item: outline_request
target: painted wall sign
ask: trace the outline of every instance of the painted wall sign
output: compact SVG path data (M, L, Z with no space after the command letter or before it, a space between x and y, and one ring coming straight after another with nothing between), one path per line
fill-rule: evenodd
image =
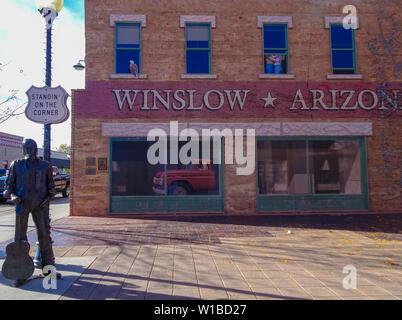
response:
M69 96L65 89L60 86L53 88L46 86L41 88L33 86L31 86L26 93L28 97L28 103L25 112L26 117L33 122L45 124L54 124L61 123L67 120L69 116L69 111L67 107L66 102Z
M191 118L280 118L287 117L322 118L331 117L344 118L402 117L402 83L389 83L385 84L353 82L316 83L308 82L200 82L145 82L140 83L126 82L88 82L86 91L79 91L75 93L75 111L77 118L172 118L176 117Z

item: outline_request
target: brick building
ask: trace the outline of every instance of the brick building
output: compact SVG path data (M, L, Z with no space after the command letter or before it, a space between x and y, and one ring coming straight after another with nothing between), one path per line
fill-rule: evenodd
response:
M22 147L23 141L23 137L9 134L7 133L0 132L0 164L2 169L8 169L12 162L17 159L21 158L23 155Z
M102 1L86 0L86 88L72 93L72 166L71 215L105 215L123 213L192 213L251 214L267 212L332 212L346 211L393 212L402 210L401 129L402 102L401 73L402 54L400 45L402 18L399 0L324 1L320 0L171 0L108 0ZM243 150L244 156L256 154L251 162L238 156L230 161L233 142L235 150ZM356 8L356 14L344 28L344 18L354 10L343 13L344 7L351 4ZM154 165L148 156L155 150L157 141L160 148L153 154L161 160ZM146 140L152 129L158 129L159 140ZM209 135L203 129L223 134L211 135L204 147L200 139ZM240 171L245 167L251 170L246 175ZM170 136L164 140L163 132ZM241 133L250 135L236 137Z

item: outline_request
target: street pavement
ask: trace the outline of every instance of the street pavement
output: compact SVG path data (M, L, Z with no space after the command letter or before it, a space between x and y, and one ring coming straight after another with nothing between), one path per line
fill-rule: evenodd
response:
M15 211L15 207L10 203L5 204L0 204L0 243L8 240L14 237ZM68 198L64 198L60 195L56 195L56 197L51 201L50 208L50 215L52 222L63 217L67 217L69 214L69 202ZM30 215L29 219L28 228L29 231L36 229L35 228L31 215Z
M357 299L368 300L402 300L402 214L374 215L302 215L284 216L262 215L245 216L129 217L66 217L68 205L61 199L51 203L52 235L57 266L61 273L68 274L75 264L83 266L71 283L64 284L63 289L56 292L36 289L41 299L82 300L118 299L125 300L219 299L276 300L290 299L345 300ZM25 299L24 290L13 290L13 299ZM1 287L8 285L0 280L0 299L7 299ZM29 238L31 245L36 238L35 232L30 231ZM11 240L7 239L0 246L1 250ZM36 252L33 246L31 256ZM86 260L78 263L79 258Z

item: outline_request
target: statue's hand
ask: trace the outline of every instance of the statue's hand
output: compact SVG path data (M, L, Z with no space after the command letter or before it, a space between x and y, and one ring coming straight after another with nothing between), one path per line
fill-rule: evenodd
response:
M14 195L11 195L11 202L16 205L18 205L22 203L22 198L18 196Z

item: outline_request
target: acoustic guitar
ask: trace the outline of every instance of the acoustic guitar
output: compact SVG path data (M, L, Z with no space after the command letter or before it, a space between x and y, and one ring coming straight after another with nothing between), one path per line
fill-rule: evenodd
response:
M32 276L34 272L35 267L32 259L29 255L30 246L27 241L19 240L21 241L16 241L7 245L6 250L7 255L4 263L2 267L2 273L6 279L23 282ZM21 216L18 213L16 216L16 239L20 239L20 225L19 221Z

